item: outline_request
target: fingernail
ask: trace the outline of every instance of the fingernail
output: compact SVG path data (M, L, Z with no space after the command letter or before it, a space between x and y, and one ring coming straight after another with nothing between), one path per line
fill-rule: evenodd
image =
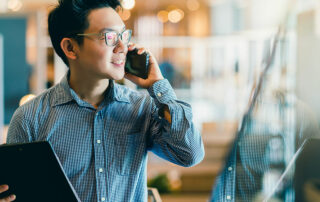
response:
M15 195L10 195L10 199L14 200L16 197Z

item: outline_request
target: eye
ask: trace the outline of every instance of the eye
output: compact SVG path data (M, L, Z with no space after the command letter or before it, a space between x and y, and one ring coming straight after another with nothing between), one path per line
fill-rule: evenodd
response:
M116 43L117 41L117 33L113 32L109 32L105 33L105 36L106 42L108 45L112 45Z
M124 43L129 43L131 36L131 31L129 30L125 30L122 34L121 38Z

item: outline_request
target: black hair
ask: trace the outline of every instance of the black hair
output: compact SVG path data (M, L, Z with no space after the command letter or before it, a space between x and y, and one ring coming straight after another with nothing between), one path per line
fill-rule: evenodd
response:
M89 27L89 23L87 18L90 12L94 9L109 7L113 8L115 10L119 7L121 7L119 0L59 0L59 4L49 13L48 20L48 30L51 40L53 47L56 52L62 59L67 66L69 66L68 60L60 46L62 39L66 37L74 38L80 46L83 42L83 37L77 37L75 34L82 33Z

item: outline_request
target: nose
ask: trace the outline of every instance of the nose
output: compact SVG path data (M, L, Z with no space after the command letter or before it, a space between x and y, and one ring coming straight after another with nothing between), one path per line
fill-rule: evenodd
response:
M122 41L123 40L119 39L117 45L114 47L113 52L116 53L121 53L125 52L125 51L127 47Z

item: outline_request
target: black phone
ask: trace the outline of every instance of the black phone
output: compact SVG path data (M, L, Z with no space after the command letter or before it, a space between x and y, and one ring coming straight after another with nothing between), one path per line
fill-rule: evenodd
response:
M129 73L144 79L147 79L149 71L149 54L147 53L146 52L140 55L138 53L138 49L135 49L131 51L128 51L126 58L125 69L125 71Z

